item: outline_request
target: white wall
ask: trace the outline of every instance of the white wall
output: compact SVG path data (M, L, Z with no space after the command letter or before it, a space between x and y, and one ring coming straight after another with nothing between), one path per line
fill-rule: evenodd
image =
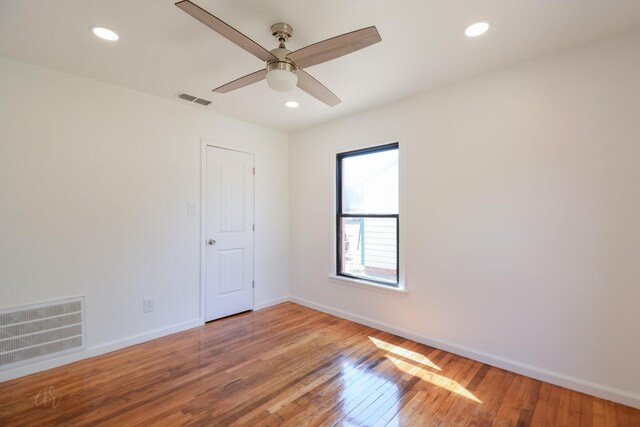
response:
M640 34L634 34L484 75L419 96L292 135L290 143L291 240L290 279L294 300L386 329L533 376L640 407L640 158ZM336 152L399 140L404 164L404 264L408 295L392 295L338 284L327 279L334 270L334 168Z
M86 295L87 355L199 323L200 279L200 216L187 216L187 202L200 202L201 137L240 147L255 153L256 177L255 302L259 308L287 297L288 291L288 241L288 135L232 119L202 109L96 81L0 58L0 309L77 295ZM142 314L142 298L155 298L155 313Z

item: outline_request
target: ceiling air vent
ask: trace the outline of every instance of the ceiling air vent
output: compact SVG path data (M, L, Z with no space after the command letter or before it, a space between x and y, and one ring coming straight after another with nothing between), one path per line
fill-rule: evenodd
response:
M179 93L177 96L178 98L191 102L204 106L208 106L211 102L211 101L184 93Z
M181 93L177 95L179 96L178 97L184 100L190 101L191 102L197 99L197 97L182 93Z

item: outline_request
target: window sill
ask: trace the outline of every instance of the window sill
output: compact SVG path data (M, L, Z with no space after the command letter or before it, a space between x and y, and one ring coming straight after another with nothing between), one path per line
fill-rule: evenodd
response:
M409 293L405 288L396 288L388 286L373 283L362 280L355 279L334 275L330 275L329 280L334 283L340 284L367 290L377 292L396 295L397 296L403 296Z

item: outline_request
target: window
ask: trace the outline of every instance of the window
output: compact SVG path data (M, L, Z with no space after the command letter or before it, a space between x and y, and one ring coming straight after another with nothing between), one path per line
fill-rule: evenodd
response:
M399 287L399 143L386 145L337 154L337 213L336 217L337 231L337 275L359 279L394 287Z

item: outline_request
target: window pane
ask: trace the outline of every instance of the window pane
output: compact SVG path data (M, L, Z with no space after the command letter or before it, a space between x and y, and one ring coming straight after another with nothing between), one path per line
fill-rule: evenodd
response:
M350 217L341 219L341 238L342 252L341 273L362 278L396 284L397 280L397 218L374 218Z
M398 195L399 191L398 178L398 149L393 149L373 153L346 157L342 159L342 195L343 213L398 214Z

